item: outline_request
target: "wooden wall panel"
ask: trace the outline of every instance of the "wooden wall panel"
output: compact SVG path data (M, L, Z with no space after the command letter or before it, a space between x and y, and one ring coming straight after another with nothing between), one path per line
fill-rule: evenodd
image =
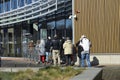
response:
M75 10L75 14L76 14L78 19L74 21L75 25L75 43L77 42L82 34L84 34L91 40L92 44L92 53L120 53L120 0L75 0L75 5L74 3ZM80 12L81 13L76 13L76 10L79 10Z

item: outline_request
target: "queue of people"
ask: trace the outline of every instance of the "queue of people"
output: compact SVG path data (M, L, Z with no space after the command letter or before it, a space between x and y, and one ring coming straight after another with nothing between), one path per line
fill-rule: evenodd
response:
M34 48L33 50L33 42L32 40L29 44L29 48L30 58L36 62L38 64L42 63L43 65L43 63L48 64L53 64L54 66L58 65L58 66L62 64L66 66L69 66L75 64L71 62L75 61L73 59L73 57L74 59L73 54L75 54L77 53L73 50L77 48L73 48L74 46L74 45L68 36L65 40L64 36L62 39L58 39L56 34L52 40L51 37L48 37L46 41L44 39L38 40L37 41L35 45L35 52L33 52ZM85 61L86 59L87 66L90 67L91 67L90 60L90 51L91 43L89 39L84 35L82 35L80 39L76 44L76 46L78 49L78 56L80 61L79 66L84 67L85 65Z

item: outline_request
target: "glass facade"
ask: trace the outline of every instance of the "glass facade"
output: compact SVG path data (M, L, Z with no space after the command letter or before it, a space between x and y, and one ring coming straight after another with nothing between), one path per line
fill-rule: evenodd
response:
M17 9L17 0L11 0L11 9Z
M4 26L1 30L2 41L1 39L2 48L3 46L5 50L6 49L4 53L4 56L23 56L24 51L27 51L24 49L27 49L27 46L24 45L27 45L29 41L33 40L36 44L36 41L40 39L44 39L46 40L48 36L51 36L52 39L56 33L60 40L63 37L70 37L72 40L72 20L68 18L72 13L72 0L58 0L57 5L57 10L41 17L36 18L31 20L25 21L18 23L17 23L10 25ZM6 2L4 2L4 4L1 2L0 1L0 6L3 6L1 7L0 8L0 13L1 11L2 13L5 8L5 12L16 9L20 7L22 7L28 4L30 4L35 1L37 1L39 0L6 0ZM11 8L7 6L10 6L10 1L11 1ZM2 5L4 5L6 4L6 8ZM48 0L44 0L42 1L46 1Z
M4 8L3 4L3 0L0 0L0 13L3 13L4 11L3 6Z
M16 8L22 7L31 3L32 3L32 0L0 0L0 13L7 12L11 10L18 9ZM33 1L34 1L35 0L33 0ZM36 0L36 1L37 1L38 0Z

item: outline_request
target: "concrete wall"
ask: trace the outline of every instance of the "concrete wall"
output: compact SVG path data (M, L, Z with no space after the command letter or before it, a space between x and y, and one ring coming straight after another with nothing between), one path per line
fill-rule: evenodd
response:
M120 65L120 54L108 54L110 53L106 54L100 54L102 53L98 54L92 54L90 55L90 59L92 66L101 65ZM75 62L75 65L79 65L79 58L77 56L77 62Z
M98 60L99 65L120 65L120 53L119 55L115 54L117 55L112 54L106 55L107 54L103 55L105 54L101 55L91 55L90 57L91 63L93 61L97 62Z

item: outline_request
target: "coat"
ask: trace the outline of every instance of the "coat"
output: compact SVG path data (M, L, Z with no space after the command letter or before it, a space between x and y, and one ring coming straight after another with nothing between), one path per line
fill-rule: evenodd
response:
M68 41L65 41L63 45L64 53L65 55L72 54L73 49L72 51L73 47L73 45L71 40L66 40Z
M40 50L40 54L38 55L45 55L45 41L42 39L39 45Z

